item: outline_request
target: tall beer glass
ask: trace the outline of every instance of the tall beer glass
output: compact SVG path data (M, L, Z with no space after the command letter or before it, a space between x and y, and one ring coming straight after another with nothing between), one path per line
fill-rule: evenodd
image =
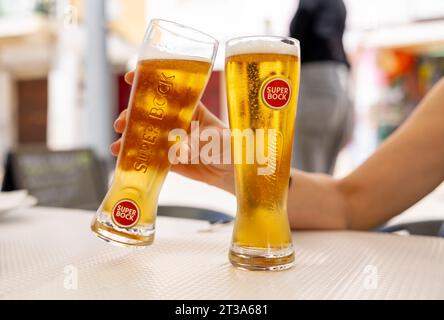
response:
M147 246L153 242L159 192L170 167L168 152L173 143L168 141L169 131L173 129L188 129L194 112L209 79L218 45L215 39L199 31L172 22L161 20L152 20L148 28L139 57L130 99L127 117L127 125L123 135L122 143L113 182L92 223L92 231L99 237L114 244L126 246Z
M287 213L287 202L293 139L299 87L300 65L300 51L299 42L293 38L270 37L246 37L231 40L227 43L226 76L230 126L233 134L233 151L235 166L235 182L238 208L229 257L232 264L237 267L250 270L283 270L291 267L294 261L294 253ZM260 163L259 155L263 155L266 161Z

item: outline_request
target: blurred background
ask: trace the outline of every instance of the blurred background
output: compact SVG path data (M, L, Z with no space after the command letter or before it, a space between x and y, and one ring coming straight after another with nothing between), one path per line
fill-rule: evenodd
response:
M124 74L134 66L147 24L153 18L172 20L205 31L218 39L221 44L214 72L204 96L204 103L220 118L226 120L226 105L223 76L224 42L233 37L258 34L277 35L288 35L290 23L298 7L298 0L130 0L0 0L0 162L0 180L4 180L4 189L25 188L34 192L42 205L95 209L106 190L107 177L113 166L108 146L116 137L112 130L113 119L127 106L130 88L123 80ZM350 65L351 98L355 112L355 124L352 141L340 152L334 172L336 176L343 176L360 164L403 122L430 88L444 75L444 0L376 0L372 1L344 0L348 12L344 40L344 46ZM203 198L195 195L207 193L206 186L195 184L189 189L190 181L171 174L161 194L161 203L170 204L187 200L190 204L219 209L219 203L227 203L227 211L234 211L234 198L222 192ZM440 192L430 200L426 200L420 205L429 215L441 214L435 204L444 199ZM46 149L59 152L54 158Z

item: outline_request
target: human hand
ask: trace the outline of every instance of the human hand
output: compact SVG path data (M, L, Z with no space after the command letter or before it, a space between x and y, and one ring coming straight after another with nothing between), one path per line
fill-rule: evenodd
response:
M177 164L172 166L172 171L180 174L186 177L212 185L234 194L234 173L232 164L205 164L202 160L197 164ZM199 101L193 120L198 122L200 132L206 129L211 128L216 130L221 134L218 136L223 137L222 132L227 126L215 116ZM116 132L121 134L124 132L126 125L127 110L124 110L117 119L114 124L114 128ZM118 156L121 146L122 138L112 143L110 148L113 155ZM128 84L132 85L134 78L134 72L130 72L125 75L125 79ZM220 142L221 147L220 154L214 154L211 156L223 158L224 150L224 144ZM200 150L207 144L200 142ZM190 145L187 147L191 149Z

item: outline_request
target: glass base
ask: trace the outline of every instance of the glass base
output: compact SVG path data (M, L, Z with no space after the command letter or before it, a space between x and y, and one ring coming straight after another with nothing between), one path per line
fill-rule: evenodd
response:
M259 248L241 247L233 244L229 253L229 260L234 267L244 270L255 271L278 271L290 269L294 265L295 255L292 245L284 249Z
M139 248L145 248L153 243L155 235L155 230L154 225L144 226L136 226L129 228L121 228L114 225L107 214L103 213L98 213L90 228L97 237L111 244L122 247Z

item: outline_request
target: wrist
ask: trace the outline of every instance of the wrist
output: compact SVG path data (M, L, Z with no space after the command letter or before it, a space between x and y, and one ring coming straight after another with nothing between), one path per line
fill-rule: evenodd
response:
M353 208L351 198L351 193L347 184L343 179L339 180L334 180L334 184L335 196L338 210L340 214L342 222L342 228L347 230L352 229L352 222L351 222L353 215Z
M234 195L235 195L234 167L231 165L219 165L216 167L211 167L213 173L203 175L203 179L202 181L210 185L223 190Z

